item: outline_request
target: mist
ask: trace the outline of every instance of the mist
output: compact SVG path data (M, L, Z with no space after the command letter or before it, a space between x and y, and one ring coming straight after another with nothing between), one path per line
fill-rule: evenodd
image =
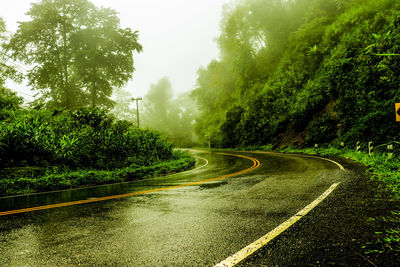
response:
M195 104L191 98L189 92L179 94L174 96L172 85L168 77L163 77L157 82L151 85L148 92L143 99L143 110L141 118L141 123L144 127L148 127L159 131L166 136L178 147L191 147L197 143L197 139L194 133L194 121L197 115L197 109Z

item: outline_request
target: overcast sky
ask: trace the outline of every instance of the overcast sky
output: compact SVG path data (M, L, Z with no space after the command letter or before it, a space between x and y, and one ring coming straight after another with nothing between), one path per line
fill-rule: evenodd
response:
M113 8L119 13L122 27L129 27L133 30L139 30L139 41L143 46L143 52L134 56L136 70L132 80L125 87L135 96L144 96L151 84L156 82L165 76L169 77L175 92L179 93L193 89L197 76L196 72L201 65L205 66L214 58L218 58L218 51L215 39L219 34L219 25L222 13L222 6L229 0L91 0L95 5ZM30 8L30 3L39 1L35 0L0 0L0 15L6 22L8 31L15 32L18 26L17 21L25 21L30 19L25 14ZM7 83L11 89L33 95L24 86ZM20 94L28 99L27 95Z

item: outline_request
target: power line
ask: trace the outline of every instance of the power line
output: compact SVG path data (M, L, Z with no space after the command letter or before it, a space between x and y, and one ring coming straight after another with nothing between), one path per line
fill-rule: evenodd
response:
M11 64L12 64L14 68L15 67L19 68L25 71L29 71L29 67L25 65L20 62L17 63L14 59L11 58L11 56L2 51L0 51L0 55L1 54L9 59L6 60L6 63ZM9 63L9 61L10 60L13 62Z
M13 90L14 92L28 96L32 97L33 98L37 97L36 96L35 94L35 96L22 92L15 90Z

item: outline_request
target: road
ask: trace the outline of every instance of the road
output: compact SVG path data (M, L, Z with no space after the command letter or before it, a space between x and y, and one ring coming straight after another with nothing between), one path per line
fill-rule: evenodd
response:
M317 198L334 183L344 180L346 172L341 171L338 166L326 160L310 157L272 153L228 152L220 153L191 150L198 160L195 169L186 172L134 182L33 195L13 198L0 198L0 212L82 200L94 200L94 202L40 210L0 216L0 266L43 266L80 265L85 266L102 265L121 266L212 266L220 262L275 228L288 219ZM133 192L139 192L133 196L97 201L112 195L119 195ZM262 164L255 163L255 159Z

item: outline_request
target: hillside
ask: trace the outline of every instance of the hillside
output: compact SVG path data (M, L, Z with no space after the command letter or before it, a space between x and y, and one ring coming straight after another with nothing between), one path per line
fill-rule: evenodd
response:
M395 122L394 103L400 101L400 56L400 27L400 3L395 0L299 0L286 2L272 1L245 0L233 7L227 7L221 24L222 32L218 39L221 57L198 71L197 87L192 93L202 112L196 123L197 134L207 142L209 137L214 147L233 147L271 144L280 147L290 145L303 147L318 144L330 144L337 145L343 142L348 146L354 147L356 142L398 140L400 135L400 125Z

